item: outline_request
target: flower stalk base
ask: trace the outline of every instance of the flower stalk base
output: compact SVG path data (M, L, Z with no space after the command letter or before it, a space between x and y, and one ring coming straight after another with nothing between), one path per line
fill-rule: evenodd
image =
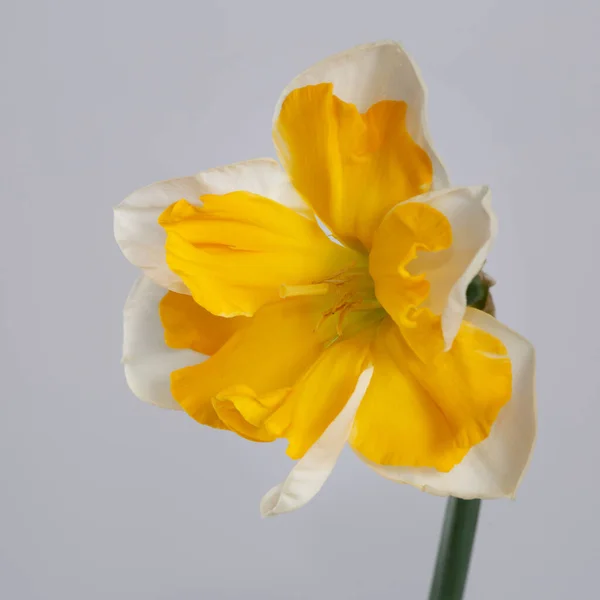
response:
M429 600L459 600L463 598L475 536L481 501L477 499L473 500L466 500L450 497L447 501L443 527L439 545L435 568L430 592Z

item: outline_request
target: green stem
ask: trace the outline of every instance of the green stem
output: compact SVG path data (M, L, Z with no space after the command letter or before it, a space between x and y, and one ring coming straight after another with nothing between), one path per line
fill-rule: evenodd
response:
M429 600L461 600L464 593L480 508L481 500L464 500L451 497L447 501L443 528L440 540L433 579L429 596Z

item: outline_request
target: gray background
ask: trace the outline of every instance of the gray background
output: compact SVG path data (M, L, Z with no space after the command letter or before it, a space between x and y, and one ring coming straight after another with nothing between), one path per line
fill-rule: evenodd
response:
M112 238L112 206L140 185L247 158L272 154L270 116L281 89L296 73L321 58L359 43L388 38L401 39L421 67L430 90L430 120L434 140L456 184L491 183L502 230L488 269L500 281L495 293L500 317L538 345L539 438L534 459L516 502L495 501L484 504L467 598L471 600L596 598L600 543L598 522L599 394L598 171L599 167L600 5L593 1L489 1L450 2L347 0L144 2L15 0L1 3L1 252L0 553L0 597L12 600L178 599L319 599L425 598L445 501L380 479L346 451L321 495L300 512L271 520L259 519L259 498L291 468L281 445L257 445L201 427L183 415L164 412L137 401L127 389L120 363L122 304L137 273L120 254Z

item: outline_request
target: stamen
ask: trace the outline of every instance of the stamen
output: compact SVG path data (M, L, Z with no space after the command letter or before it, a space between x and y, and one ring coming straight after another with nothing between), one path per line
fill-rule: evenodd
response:
M332 317L335 319L335 339L343 338L349 315L355 311L361 311L363 315L359 321L353 320L349 326L356 327L356 323L368 318L366 314L382 307L375 297L373 287L373 282L364 266L349 265L342 270L331 275L326 279L320 282L315 282L315 286L324 284L329 285L328 291L333 295L333 301L329 308L324 311L316 326L315 331L322 327L325 321Z
M345 318L352 309L354 305L348 304L343 307L339 313L338 317L338 321L336 327L336 332L340 338L343 334L343 325Z
M326 295L329 290L329 283L316 283L318 284L298 285L281 285L280 290L280 297L285 298L299 296L317 296Z
M352 276L354 270L355 264L353 263L333 274L323 281L332 282L338 281L343 282L348 280L348 275ZM340 277L346 274L346 278Z

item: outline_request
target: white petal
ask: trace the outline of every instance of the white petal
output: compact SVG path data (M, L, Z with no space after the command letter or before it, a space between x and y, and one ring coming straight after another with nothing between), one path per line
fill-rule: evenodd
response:
M449 349L459 329L466 310L466 291L470 282L479 272L484 264L497 232L497 219L491 208L491 192L485 185L476 187L457 188L427 193L410 201L427 203L441 212L447 217L452 228L452 245L449 249L434 253L422 253L410 264L409 269L412 273L424 273L431 285L427 305L435 314L442 314L442 327L446 348Z
M407 129L413 140L427 152L433 163L433 189L448 187L448 177L444 167L432 146L427 125L426 109L427 93L418 68L400 45L394 42L382 42L373 44L359 46L328 58L311 67L295 78L285 89L276 107L274 121L278 116L284 99L293 90L301 87L327 82L333 83L333 93L343 101L356 105L360 112L365 112L372 105L382 100L399 100L407 102Z
M115 237L125 256L135 265L143 269L146 275L162 287L185 294L188 290L179 277L170 271L166 263L165 247L166 233L158 224L158 217L171 204L181 199L186 199L191 203L200 204L200 196L207 194L223 194L240 190L262 195L306 214L306 206L293 189L285 173L276 161L271 159L256 159L206 171L193 176L154 183L131 194L115 209L114 228Z
M532 345L525 339L482 311L468 307L465 319L500 339L506 346L512 362L512 398L502 409L487 439L472 448L460 464L447 473L441 473L431 469L394 467L385 467L369 463L372 468L383 476L398 482L409 484L429 493L442 496L453 496L466 499L479 498L487 499L504 497L513 498L529 462L536 434L535 377L535 353Z
M158 223L159 216L169 205L183 198L191 202L198 202L198 198L205 192L196 177L192 176L155 183L140 189L128 196L114 211L114 232L115 238L126 258L134 265L141 268L147 276L162 287L185 294L188 290L178 275L171 272L166 263L165 247L166 233Z
M372 367L360 375L355 390L345 406L337 417L329 426L318 440L295 466L284 482L271 489L262 499L260 508L262 516L272 516L293 511L303 506L317 494L329 476L348 438L356 412L370 381L372 373Z
M179 410L179 404L173 399L170 389L170 375L172 371L202 362L207 357L192 350L180 350L167 347L164 341L164 333L159 314L159 303L167 291L142 275L135 283L127 299L124 310L124 326L123 361L127 383L134 394L142 400L156 405L160 407Z

